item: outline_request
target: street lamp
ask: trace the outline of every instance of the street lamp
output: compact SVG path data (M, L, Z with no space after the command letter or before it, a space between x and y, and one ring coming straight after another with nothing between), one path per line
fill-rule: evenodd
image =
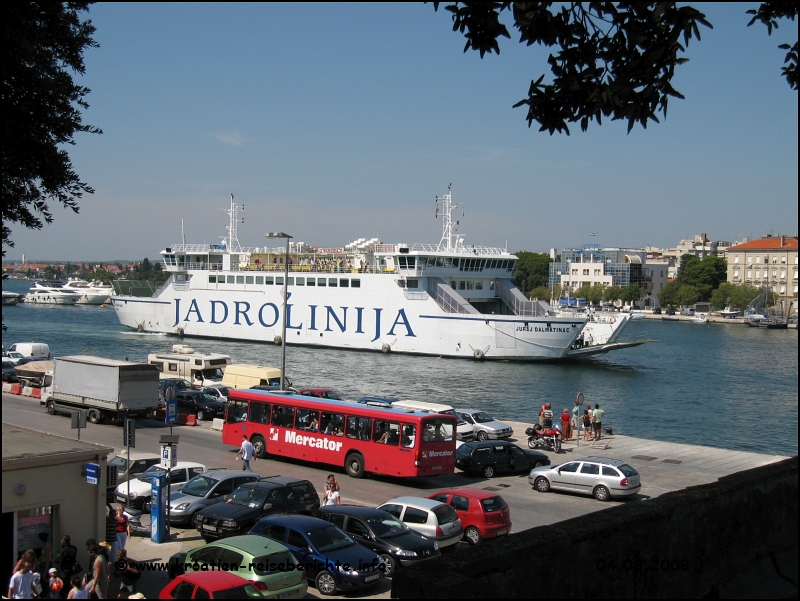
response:
M283 232L268 232L265 237L272 239L281 238L286 238L285 259L285 275L283 297L283 317L281 342L282 346L281 363L281 373L280 390L283 391L285 386L286 350L287 307L288 292L289 256L289 240L293 237Z

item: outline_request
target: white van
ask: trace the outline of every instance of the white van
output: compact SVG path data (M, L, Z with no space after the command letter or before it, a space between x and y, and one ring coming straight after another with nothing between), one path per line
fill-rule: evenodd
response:
M281 373L281 369L249 364L229 364L225 369L222 381L222 385L229 388L238 389L245 389L260 385L280 385ZM286 385L292 385L288 381Z
M457 419L457 440L462 441L471 440L474 436L474 431L473 426L461 418L452 406L442 404L409 400L402 400L391 403L391 408L407 409L424 412L451 415Z
M23 343L18 343L11 345L7 352L17 352L21 354L25 357L34 357L44 359L50 359L51 356L48 344L40 343L27 342Z

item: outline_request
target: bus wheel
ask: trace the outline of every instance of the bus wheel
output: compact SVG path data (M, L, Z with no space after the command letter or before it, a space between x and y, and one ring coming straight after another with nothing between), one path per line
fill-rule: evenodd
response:
M257 435L252 438L252 443L254 447L254 453L257 458L262 459L267 456L266 444L264 439L261 435Z
M364 473L364 464L363 457L357 453L353 453L348 455L345 462L345 469L348 475L354 478L361 478Z

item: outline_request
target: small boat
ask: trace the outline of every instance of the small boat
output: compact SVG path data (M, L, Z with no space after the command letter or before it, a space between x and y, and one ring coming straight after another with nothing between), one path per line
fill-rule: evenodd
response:
M740 311L732 309L729 305L724 310L718 311L719 315L724 318L735 318L739 316Z
M76 292L65 290L59 287L49 287L36 282L31 290L25 297L25 303L44 304L52 304L73 305L77 303L80 297Z
M709 321L708 316L704 313L699 313L689 319L690 322L695 323L701 323L701 324L710 322Z
M21 299L22 295L13 292L7 291L2 291L2 306L12 306L17 304Z
M638 320L644 320L645 318L645 314L643 313L631 313L631 318L630 316L631 321Z

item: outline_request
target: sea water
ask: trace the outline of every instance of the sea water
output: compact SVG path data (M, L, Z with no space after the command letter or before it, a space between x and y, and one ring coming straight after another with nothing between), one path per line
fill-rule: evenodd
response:
M345 397L386 396L450 404L457 408L479 408L498 418L533 423L543 402L550 402L556 414L571 406L581 391L587 403L598 404L607 412L603 422L617 433L653 439L794 456L798 448L798 330L768 330L729 324L705 324L646 320L629 322L622 340L652 339L641 346L582 361L537 363L460 360L365 351L353 351L287 346L287 375L295 387L328 387ZM120 325L111 306L21 305L3 308L3 346L25 341L48 343L54 356L84 353L134 361L146 361L148 353L169 351L174 343L185 343L199 351L229 354L234 362L280 367L281 349L270 340L261 343L185 338L136 332ZM25 293L32 282L6 281L3 289Z

